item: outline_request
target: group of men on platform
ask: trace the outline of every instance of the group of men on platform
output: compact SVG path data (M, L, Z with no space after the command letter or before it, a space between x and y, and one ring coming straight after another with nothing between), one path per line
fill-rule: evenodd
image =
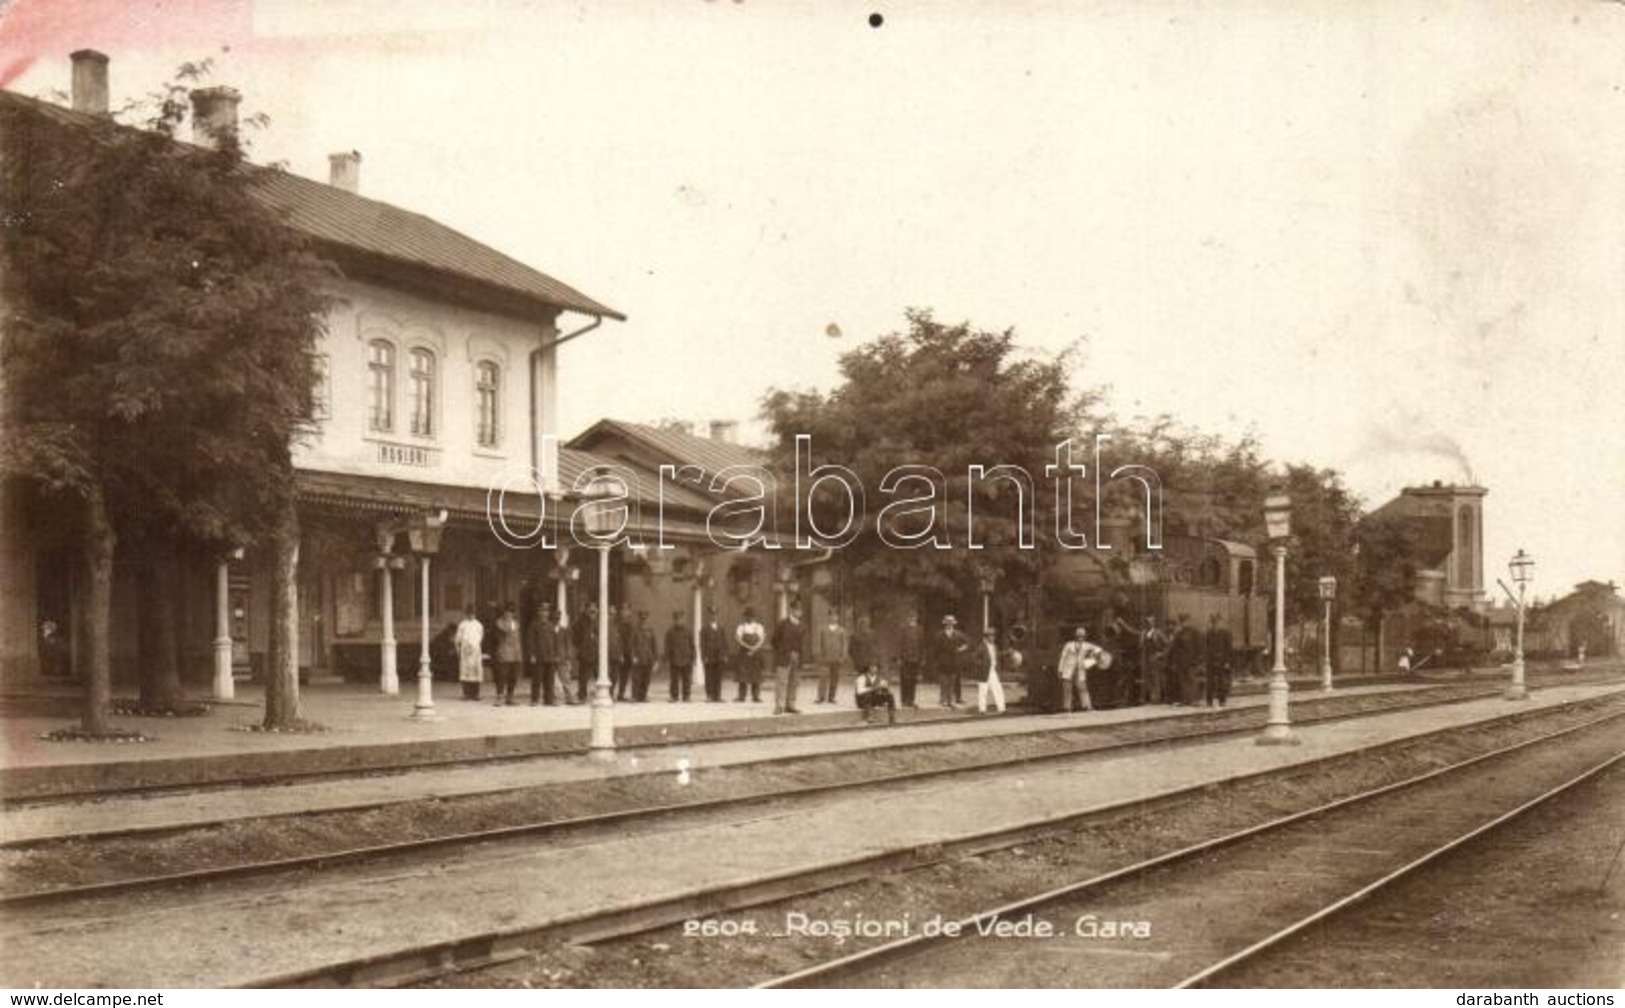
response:
M1233 638L1216 613L1210 617L1206 632L1194 628L1187 614L1180 614L1170 625L1160 625L1155 617L1147 617L1142 628L1135 629L1119 619L1114 622L1103 645L1089 641L1085 627L1076 628L1073 639L1064 644L1057 660L1055 690L1044 699L1046 708L1053 711L1083 711L1099 708L1162 703L1179 706L1226 706L1229 698L1235 661Z
M853 669L855 699L864 711L917 706L920 682L928 673L936 679L938 704L951 710L964 704L963 683L976 683L978 711L1006 709L1000 672L1020 667L1023 657L986 628L974 639L959 629L957 618L949 614L929 636L913 612L890 635L894 654L884 654L867 616L848 631L833 613L824 627L808 628L796 604L769 631L747 607L730 634L710 608L696 638L681 611L672 612L670 625L658 636L646 612L610 606L607 649L613 699L622 702L647 703L654 669L663 663L668 671L667 697L674 702L691 700L696 656L702 661L705 700L721 702L725 670L731 669L736 686L735 702L761 701L763 675L772 662L774 714L796 714L800 677L809 668L816 684L814 704L836 704L844 669ZM1182 614L1165 626L1150 616L1139 629L1113 619L1102 644L1091 642L1081 625L1062 647L1052 675L1028 674L1029 692L1038 706L1049 711L1077 711L1150 703L1223 706L1228 702L1234 657L1232 636L1215 615L1203 633ZM590 696L597 669L599 618L593 603L570 625L527 584L518 604L508 603L495 618L481 621L472 612L454 630L459 672L466 699L478 699L485 662L493 667L498 705L513 705L520 678L528 678L531 705L580 704ZM880 673L888 664L898 675L898 696Z

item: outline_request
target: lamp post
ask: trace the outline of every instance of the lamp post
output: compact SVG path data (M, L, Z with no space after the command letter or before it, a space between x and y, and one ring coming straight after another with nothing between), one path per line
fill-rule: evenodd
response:
M1324 601L1323 650L1321 664L1322 691L1330 693L1333 689L1333 671L1331 655L1332 631L1332 604L1336 594L1337 582L1335 576L1327 575L1318 579L1319 597Z
M1522 700L1528 697L1525 681L1524 638L1525 615L1526 611L1525 597L1527 585L1532 579L1532 570L1536 562L1521 547L1508 564L1511 577L1518 587L1516 602L1517 612L1516 630L1512 668L1512 679L1504 694L1507 700Z
M997 585L997 570L990 566L982 565L977 568L978 582L982 597L982 620L981 624L984 634L990 629L990 598Z
M243 549L239 547L230 550L218 562L216 576L216 635L213 641L213 695L215 699L234 699L234 675L232 659L233 643L230 626L231 616L229 589L229 565L231 561L241 561L245 555Z
M421 634L419 666L417 676L417 698L410 719L419 722L439 721L432 694L432 671L430 649L431 630L430 619L430 567L432 557L438 553L447 513L443 508L426 513L418 524L414 524L406 530L412 551L420 558L421 578Z
M1289 686L1286 675L1284 644L1285 568L1286 545L1290 532L1291 500L1283 491L1277 489L1265 498L1264 508L1267 532L1276 561L1275 596L1274 661L1269 689L1269 710L1268 723L1255 742L1264 745L1297 744L1302 740L1292 731L1289 712Z
M605 506L607 501L626 498L626 485L607 468L600 468L583 491L583 496L592 506L586 510L585 524L599 554L597 652L597 672L591 708L589 753L595 759L613 759L615 747L613 723L613 705L609 668L609 559L612 543L607 540L618 528L610 519L610 509Z

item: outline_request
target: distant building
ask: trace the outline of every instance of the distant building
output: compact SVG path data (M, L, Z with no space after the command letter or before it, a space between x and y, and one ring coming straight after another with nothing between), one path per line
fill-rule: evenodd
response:
M1435 606L1479 612L1485 608L1482 502L1488 491L1483 487L1448 485L1436 481L1429 486L1404 488L1400 495L1372 512L1369 517L1399 520L1413 531L1416 549L1418 601Z
M1532 612L1539 626L1544 649L1570 656L1577 655L1580 646L1585 645L1587 657L1614 656L1625 652L1625 600L1620 597L1615 583L1589 580L1576 585L1572 593Z

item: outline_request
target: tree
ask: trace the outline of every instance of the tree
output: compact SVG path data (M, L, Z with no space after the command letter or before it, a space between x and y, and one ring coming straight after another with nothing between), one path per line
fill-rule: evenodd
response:
M1414 533L1406 522L1391 517L1373 516L1360 521L1352 536L1358 549L1356 572L1348 597L1352 606L1377 629L1376 647L1379 658L1384 654L1384 620L1388 614L1409 604L1414 598L1418 566L1415 557L1416 545Z
M310 411L315 378L314 348L329 305L322 289L329 270L302 237L254 195L263 170L247 165L238 135L220 135L213 150L176 143L174 136L186 113L188 88L207 68L189 65L156 95L144 129L77 115L9 94L0 109L6 205L18 209L0 244L9 308L4 348L8 401L0 464L31 481L75 513L90 596L82 601L90 636L82 730L108 731L110 586L116 554L156 565L158 585L169 585L175 560L191 548L215 554L233 546L263 543L275 557L277 598L293 591L282 583L297 545L291 444ZM163 622L150 636L156 666L144 676L144 699L173 704L179 685L173 659L173 590L159 590L142 619ZM268 696L294 694L293 706L267 704L267 724L297 720L297 682L288 671L290 627Z
M1354 581L1356 552L1354 535L1361 513L1358 500L1342 485L1340 474L1333 470L1303 465L1288 466L1283 486L1291 501L1292 511L1293 552L1288 559L1287 598L1287 617L1289 621L1319 618L1322 608L1319 593L1319 578L1328 575L1334 576L1345 591Z
M772 390L763 400L763 414L775 436L774 467L780 488L795 486L797 435L810 436L811 457L802 468L832 463L850 468L865 497L857 512L855 538L836 552L847 584L860 590L889 588L955 599L976 595L979 570L990 566L1006 578L1031 579L1046 543L1053 544L1053 502L1043 470L1055 460L1056 446L1073 434L1090 399L1069 388L1071 351L1045 360L1027 355L1018 347L1014 331L993 332L937 322L928 310L907 311L908 331L884 336L841 356L842 383L830 392ZM849 515L845 492L826 484L804 509L824 531L842 528ZM970 466L1013 466L1031 475L1034 485L1018 495L1015 483L998 477L972 478ZM1036 529L1036 550L1019 549L1018 498ZM780 492L779 530L785 539L795 522L793 494ZM925 494L934 485L934 506L903 514L887 505ZM896 537L928 532L930 539L949 548L895 548ZM904 471L920 474L900 486L887 479ZM983 549L969 549L972 536Z

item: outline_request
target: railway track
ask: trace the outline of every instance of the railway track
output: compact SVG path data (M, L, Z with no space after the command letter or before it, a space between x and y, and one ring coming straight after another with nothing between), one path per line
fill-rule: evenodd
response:
M912 820L929 828L900 831L889 825L875 836L888 838L890 846L866 849L862 842L849 847L854 855L791 867L775 857L748 868L749 859L697 887L654 899L631 878L618 897L600 896L598 888L554 909L534 924L495 926L506 916L496 906L482 903L486 931L461 932L463 918L457 918L456 937L406 947L392 945L379 952L313 968L291 968L300 956L282 957L289 965L278 973L261 962L257 975L245 976L239 966L259 957L238 960L239 972L222 977L212 964L224 962L200 935L195 952L179 952L174 941L157 956L141 951L135 936L142 931L168 936L175 925L164 922L196 918L210 935L221 925L201 924L252 911L256 928L279 927L262 919L262 910L323 917L346 903L344 933L390 919L377 915L386 905L394 915L397 895L373 909L381 892L406 895L401 885L411 885L418 901L447 883L436 881L447 871L475 870L506 882L506 892L533 892L529 885L514 885L521 861L541 854L545 863L572 870L609 856L606 850L675 849L674 841L693 853L713 848L719 837L785 836L790 824L860 809L871 801L862 795L796 804L796 811L750 812L714 823L675 823L652 847L649 838L610 844L602 855L592 853L599 842L484 846L414 866L398 861L336 876L323 874L271 883L146 895L64 898L58 906L16 907L4 922L13 979L49 980L50 972L23 965L63 959L64 941L89 942L84 948L126 952L123 971L85 974L118 985L135 977L208 985L396 985L489 968L492 964L527 955L541 942L599 942L610 946L691 919L827 892L836 898L848 887L888 872L924 867L959 873L959 866L1019 850L1023 843L1069 844L1074 830L1113 832L1205 803L1225 810L1236 804L1236 796L1289 794L1299 781L1318 780L1329 774L1346 780L1361 774L1344 768L1344 761L1357 768L1367 763L1386 773L1484 747L1488 735L1503 739L1546 731L1549 718L1594 720L1600 708L1625 709L1617 692L1352 749L1345 740L1339 754L1308 760L1291 767L1215 776L1203 762L1187 762L1190 780L1203 782L1154 792L1120 791L1133 797L1105 804L1074 801L1059 807L1047 799L1037 804L1013 803L1025 818L1012 818L1007 811L994 829L960 833L957 826L945 833L933 815ZM1069 766L1001 777L1016 787L992 789L981 783L942 782L910 791L892 791L890 807L943 808L948 795L1019 794L1023 787L1040 786L1045 774L1059 783L1077 779ZM1364 737L1357 725L1331 729L1347 740ZM1280 751L1247 746L1232 751L1238 756ZM958 817L973 830L978 817ZM336 947L324 944L318 962ZM1120 758L1144 766L1137 755ZM1434 724L1459 719L1433 716ZM473 879L455 882L456 892ZM193 973L179 964L196 962Z
M461 831L380 844L353 845L293 855L215 865L176 872L153 873L72 885L58 885L0 893L0 910L160 889L210 884L302 871L319 871L472 845L522 839L583 839L612 830L666 828L701 817L733 816L769 806L781 808L832 794L851 794L857 789L884 791L952 776L989 773L1158 745L1192 744L1256 730L1260 711L1232 710L1202 718L1168 717L1151 721L1021 734L1042 736L1055 747L1003 758L967 753L945 765L855 777L842 775L820 782L684 802L634 805L610 811L516 823L487 829ZM1359 695L1322 699L1323 710L1298 719L1300 724L1323 723L1469 700L1484 695L1481 690L1465 696L1458 691L1442 696L1430 691L1426 698L1410 693ZM144 827L96 835L97 840L137 836L153 841L221 826L220 821L167 828ZM25 849L47 846L52 840L12 842L0 848ZM941 749L941 741L901 747L912 751ZM367 810L397 803L371 803L343 811ZM299 819L299 813L287 813L267 819Z
M706 919L840 889L883 874L983 856L1060 835L1112 813L1172 805L1214 792L1212 785L1173 790L1124 803L996 829L925 847L905 847L808 870L792 870L735 885L721 886L673 898L585 914L540 928L491 931L393 953L363 958L265 979L264 986L401 986L448 980L526 959L540 941L601 945L623 942L694 919ZM1226 835L1089 880L1092 885L1140 874L1163 864L1176 862L1291 823L1311 821L1333 809L1365 801L1527 749L1619 723L1625 710L1615 709L1601 716L1475 757L1462 764L1408 778L1397 785L1273 821L1264 828ZM851 965L839 959L825 966L834 972L821 976L807 970L771 981L766 986L809 986L835 980ZM1412 738L1365 749L1359 756L1380 755L1420 741ZM1235 778L1227 784L1271 777L1267 772ZM1520 722L1536 714L1513 714L1504 722ZM1312 761L1310 765L1334 763L1347 756ZM1016 904L993 910L997 915L1012 912ZM1057 891L1039 899L1059 899L1065 893ZM1007 985L1022 985L1020 978L1010 978Z
M1112 871L958 918L933 934L915 934L763 981L761 987L986 986L1190 987L1223 985L1225 975L1469 843L1473 842L1625 760L1617 734L1618 713L1479 755L1471 759L1134 863ZM1136 954L1135 944L1154 936L1156 955Z

